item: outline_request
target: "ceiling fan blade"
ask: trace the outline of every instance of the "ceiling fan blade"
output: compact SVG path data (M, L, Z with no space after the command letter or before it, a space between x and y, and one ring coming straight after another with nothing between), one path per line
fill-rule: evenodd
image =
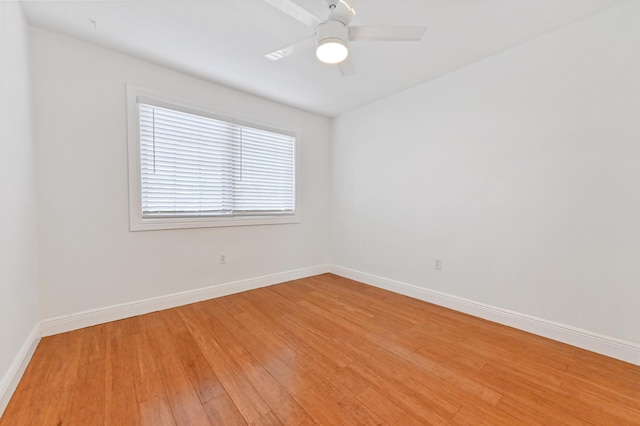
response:
M420 41L426 31L426 27L408 26L353 26L349 28L349 40L354 41Z
M337 0L329 3L335 3L335 7L331 14L330 19L339 21L346 25L348 25L356 13L355 8L355 4L356 0Z
M343 77L347 77L351 76L355 74L355 70L353 66L353 63L349 57L347 57L347 59L337 64L341 74Z
M284 58L293 54L298 51L311 48L315 46L315 36L311 36L297 42L293 44L274 51L268 53L263 56L272 61L276 61Z
M268 3L282 11L297 20L310 27L314 28L322 22L322 20L310 12L303 8L294 1L292 0L264 0Z

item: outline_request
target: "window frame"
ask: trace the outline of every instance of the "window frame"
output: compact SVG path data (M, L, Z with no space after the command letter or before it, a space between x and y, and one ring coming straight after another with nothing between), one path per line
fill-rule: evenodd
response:
M292 224L301 222L300 193L300 145L299 131L280 125L259 123L255 120L237 117L237 115L223 114L192 102L183 102L169 96L131 85L127 85L128 166L129 224L130 231L217 227ZM294 212L290 214L276 213L277 214L241 213L232 215L216 216L164 217L143 217L141 186L140 129L139 103L143 103L210 118L229 122L235 124L292 136L294 140Z

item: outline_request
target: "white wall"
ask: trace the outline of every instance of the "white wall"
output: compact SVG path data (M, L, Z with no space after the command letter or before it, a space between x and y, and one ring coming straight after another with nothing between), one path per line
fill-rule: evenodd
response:
M560 30L413 89L336 118L333 145L332 263L345 267L634 342L640 343L640 88L640 3L631 1L618 8ZM433 270L435 256L443 258L443 271Z
M0 389L9 382L12 364L38 321L37 252L36 190L34 145L31 131L32 125L30 105L31 91L29 86L28 35L27 27L18 4L10 2L0 2ZM3 402L0 398L0 413L3 408Z
M111 51L38 29L31 29L34 101L38 153L39 212L41 221L40 244L41 249L40 272L42 318L46 318L245 279L324 264L327 260L327 242L329 191L329 149L330 123L327 119L206 82ZM128 209L126 84L131 84L208 106L214 110L300 130L302 142L302 224L286 225L129 232ZM218 265L219 255L225 253L227 265Z

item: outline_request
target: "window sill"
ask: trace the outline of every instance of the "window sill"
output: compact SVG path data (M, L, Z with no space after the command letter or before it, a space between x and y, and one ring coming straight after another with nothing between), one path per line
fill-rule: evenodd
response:
M140 218L136 218L130 221L130 231L142 231L163 230L178 229L199 228L222 227L249 226L291 224L300 223L301 221L299 214L294 215L278 216L244 216L212 218L211 217L195 218L191 217L187 218L150 218L146 219Z

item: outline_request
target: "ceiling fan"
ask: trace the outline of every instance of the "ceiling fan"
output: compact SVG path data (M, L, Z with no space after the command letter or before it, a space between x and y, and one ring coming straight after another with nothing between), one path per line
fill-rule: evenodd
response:
M350 22L356 13L355 6L355 0L327 0L329 14L326 19L322 19L303 8L293 0L265 0L265 1L301 22L315 29L315 36L311 36L295 43L264 55L268 59L276 61L291 55L297 51L311 48L315 45L317 58L322 62L338 65L343 75L349 75L354 72L347 58L349 54L348 45L349 41L421 41L427 27L407 26L351 26Z

